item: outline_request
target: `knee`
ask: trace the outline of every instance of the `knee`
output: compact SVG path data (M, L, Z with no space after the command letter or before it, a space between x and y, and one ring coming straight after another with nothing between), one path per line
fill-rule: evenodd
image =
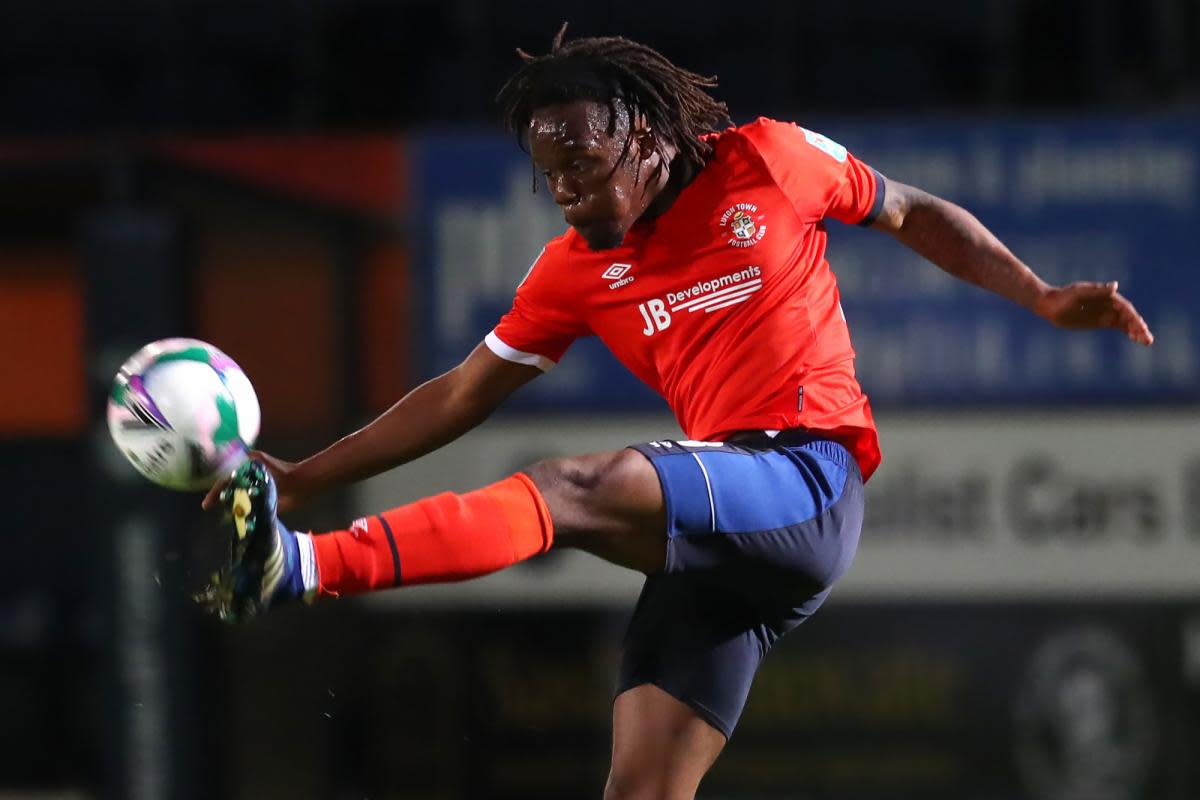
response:
M645 472L652 469L643 456L631 449L608 453L550 459L535 463L525 471L542 493L584 510L599 510L610 505L611 498L623 495L631 487L645 482Z
M661 568L665 550L661 540L665 530L665 516L662 490L653 466L636 450L622 451L547 460L533 465L526 471L541 493L553 520L556 544L566 547L581 547L616 563L646 572Z
M569 490L576 491L585 490L590 485L594 485L598 479L598 471L583 458L564 457L542 460L528 467L525 471L543 492Z
M594 457L585 456L550 459L536 463L526 470L541 493L554 520L556 540L564 545L577 544L573 536L596 527L604 505L601 491L608 478L608 465Z
M536 462L525 470L551 507L565 505L575 505L586 500L589 489L599 483L599 476L596 469L579 458L555 458Z

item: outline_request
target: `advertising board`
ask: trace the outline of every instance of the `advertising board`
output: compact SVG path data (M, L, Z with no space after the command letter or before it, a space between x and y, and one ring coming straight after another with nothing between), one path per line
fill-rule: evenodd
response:
M1114 332L1084 335L1054 329L1020 308L949 277L885 235L831 222L828 257L838 277L857 352L859 376L877 407L1104 405L1179 404L1200 400L1200 330L1192 314L1200 302L1200 271L1192 268L1200 245L1200 120L1185 118L1156 120L1142 118L1018 121L922 120L842 123L835 120L806 120L893 179L918 186L969 208L1048 281L1116 280L1147 318L1158 338L1154 348L1135 347ZM412 144L412 228L423 311L417 323L426 356L422 372L429 377L461 361L508 309L517 286L546 241L565 231L565 225L532 167L528 158L508 136L438 132L416 137ZM662 403L624 370L593 338L578 341L555 369L514 398L513 408L615 411L662 408Z
M1200 438L1194 437L1195 413L1058 412L1039 414L884 415L879 419L884 461L867 486L864 530L856 562L835 588L834 599L983 599L1200 597ZM541 458L605 450L680 435L668 416L494 420L445 449L363 485L355 505L364 510L384 509L425 494L482 486ZM480 580L376 596L378 602L621 604L632 602L640 585L640 575L567 550Z

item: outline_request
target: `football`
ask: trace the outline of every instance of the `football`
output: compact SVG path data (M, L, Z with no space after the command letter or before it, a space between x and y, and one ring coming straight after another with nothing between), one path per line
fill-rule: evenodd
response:
M172 337L150 343L131 356L118 370L107 404L107 420L113 442L140 474L163 487L180 490L205 490L240 464L259 433L260 409L254 389L241 368L218 348L199 340Z

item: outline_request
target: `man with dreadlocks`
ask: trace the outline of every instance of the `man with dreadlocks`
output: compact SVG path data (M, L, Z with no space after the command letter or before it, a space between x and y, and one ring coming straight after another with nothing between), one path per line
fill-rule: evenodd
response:
M648 575L627 634L613 714L613 753L606 798L690 798L734 729L759 662L775 641L815 612L855 554L863 512L863 484L881 460L872 415L855 376L850 338L825 253L827 218L882 229L951 274L1013 300L1054 324L1075 328L1117 327L1136 342L1151 343L1150 330L1112 282L1049 287L963 209L880 175L827 138L795 125L765 119L729 128L725 106L707 94L716 82L679 68L646 46L615 37L564 42L561 30L547 55L530 57L499 93L506 120L530 153L570 228L547 245L518 289L512 309L462 364L411 392L371 424L296 465L257 452L224 489L215 486L204 504L223 500L235 517L233 556L211 598L225 617L240 619L282 602L481 576L558 546L583 549ZM628 368L667 399L689 440L642 443L620 451L550 460L471 493L437 495L319 535L291 532L275 512L320 491L406 463L459 437L485 419L513 391L553 365L576 337L597 334Z

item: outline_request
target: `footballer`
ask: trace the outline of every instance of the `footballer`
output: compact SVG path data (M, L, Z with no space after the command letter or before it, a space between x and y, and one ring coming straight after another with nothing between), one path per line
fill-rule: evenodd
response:
M232 558L209 597L227 619L242 619L278 604L481 576L557 547L581 549L647 575L625 638L613 710L613 742L605 798L690 798L735 729L757 668L775 642L816 612L855 556L863 516L864 486L882 458L870 406L856 379L850 336L826 253L826 219L882 230L950 274L1008 299L1065 328L1116 328L1138 343L1151 344L1150 329L1113 282L1048 286L965 209L879 174L840 145L796 124L763 118L732 127L724 104L710 96L716 80L681 69L647 46L619 37L564 39L565 25L544 56L528 56L498 94L506 118L570 227L545 247L516 291L511 309L460 365L416 388L370 424L297 464L259 453L204 500L233 512ZM294 532L276 516L310 496L400 466L449 443L485 420L514 390L552 368L576 338L596 334L627 368L666 399L687 437L542 462L474 492L442 494L357 520L348 529L318 534Z

